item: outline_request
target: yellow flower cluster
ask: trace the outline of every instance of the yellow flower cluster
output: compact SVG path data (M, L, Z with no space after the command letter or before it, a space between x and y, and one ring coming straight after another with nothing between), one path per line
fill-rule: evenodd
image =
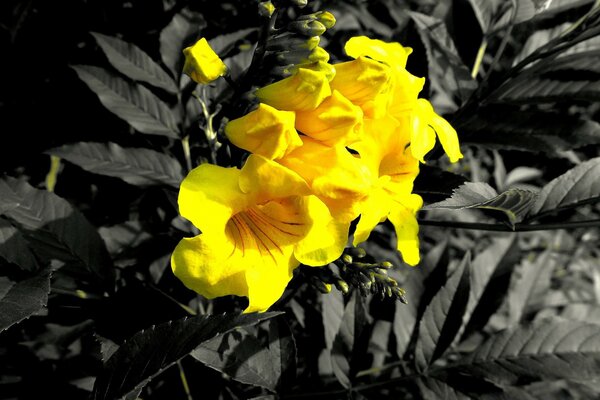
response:
M174 252L172 262L174 272L188 287L209 298L232 294L249 297L249 305L245 312L265 311L280 297L298 264L322 266L340 257L347 242L350 223L359 217L352 245L365 241L377 224L389 219L395 228L398 249L407 265L419 263L418 226L415 214L422 205L422 199L412 192L414 180L419 171L419 163L434 146L436 135L452 162L462 157L456 133L449 123L436 114L428 101L417 98L425 80L414 76L404 69L411 49L365 37L355 37L346 42L345 51L353 60L320 68L299 68L294 75L259 89L255 93L260 102L257 108L244 116L228 123L225 132L231 143L251 153L241 170L205 164L194 169L182 183L179 200L181 214L201 230L201 234L193 238L183 239Z

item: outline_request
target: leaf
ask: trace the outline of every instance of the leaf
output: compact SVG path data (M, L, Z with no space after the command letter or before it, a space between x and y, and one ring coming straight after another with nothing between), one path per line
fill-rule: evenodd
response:
M0 299L0 332L21 321L29 317L38 311L47 304L50 288L51 268L45 268L33 276L20 281L14 284Z
M595 202L600 200L600 180L597 179L600 174L600 156L582 163L556 178L543 187L531 209L529 217L538 217L543 214L563 209L575 207L581 204Z
M202 29L207 25L203 15L185 8L179 13L174 15L172 19L166 27L160 32L160 53L164 63L173 73L177 78L181 75L183 54L182 50L193 43L198 37Z
M295 344L290 330L284 322L277 319L270 321L268 342L266 345L253 334L243 330L237 330L205 342L191 352L191 356L206 365L229 376L236 381L265 388L273 392L280 383L284 373L295 361Z
M103 369L99 374L95 382L93 398L97 400L105 400L119 398L131 392L138 392L150 380L191 352L203 343L219 335L225 334L237 328L253 325L281 314L274 312L269 313L236 315L232 314L214 315L206 315L170 321L139 332L120 346L105 364Z
M216 53L223 57L229 53L237 42L245 38L258 29L255 28L248 28L230 33L216 36L208 41L210 45Z
M538 256L536 260L532 262L526 259L516 268L513 277L506 299L507 299L509 319L508 326L513 326L519 323L524 316L527 309L531 304L534 299L543 297L544 293L550 288L550 280L557 262L556 258L551 250L546 250Z
M600 124L595 121L583 119L577 116L551 111L545 111L533 109L523 110L517 107L492 105L479 108L477 113L470 114L467 119L458 123L457 128L460 133L462 143L470 143L494 149L504 149L525 151L555 155L560 151L575 149L587 145L600 143Z
M402 287L406 290L406 296L408 300L408 304L403 304L399 302L395 302L395 311L393 329L394 335L396 339L398 357L402 359L407 352L416 327L418 327L417 323L429 302L435 293L446 280L447 255L447 242L443 241L428 251L421 264L416 268L412 268L408 270L408 278L402 283Z
M451 38L448 33L444 24L441 20L422 14L414 12L410 12L411 17L415 23L420 37L424 45L427 52L429 72L429 76L432 81L433 86L434 82L441 88L444 93L454 95L459 101L459 105L464 103L470 96L473 91L477 88L477 84L472 78L469 70L462 61Z
M440 208L445 209L482 209L498 211L502 212L508 219L509 223L513 226L522 220L529 210L537 197L537 194L533 192L519 189L510 189L498 195L496 191L486 183L478 182L477 183L469 182L456 189L451 198L423 207L423 209L436 209Z
M467 305L469 294L470 254L467 254L445 284L435 296L425 311L419 325L419 335L416 346L415 355L415 362L419 370L424 370L437 359L442 356L453 341L460 327L463 314Z
M331 350L335 337L339 331L344 313L344 301L342 293L336 290L326 294L324 293L319 294L322 306L322 321L324 329L324 337L326 348Z
M499 384L508 385L539 379L551 380L562 379L597 379L600 375L600 332L597 325L581 322L558 320L560 321L545 321L504 331L494 335L458 363L447 368L462 374L467 374L483 378Z
M583 79L579 80L562 81L553 79L537 79L529 77L520 79L514 79L510 84L503 88L502 92L493 97L493 101L497 101L508 102L516 104L527 104L550 103L565 101L577 101L594 102L600 100L600 81Z
M102 104L110 111L127 122L141 133L166 136L177 139L179 136L177 124L178 117L169 107L147 89L142 86L130 83L119 77L113 75L104 69L92 66L78 65L72 67L78 75L99 98Z
M177 93L178 89L172 78L151 58L146 53L136 46L117 38L104 35L93 31L92 34L112 65L120 72L134 80L148 83L153 86L161 88L173 94Z
M489 32L493 22L499 15L502 10L506 7L507 2L500 0L469 0L474 12L475 16L478 21L482 31L484 34Z
M6 213L4 212L9 211L18 207L20 202L20 198L12 191L10 187L6 181L0 179L0 193L2 193L2 196L0 196L0 215Z
M79 143L66 145L46 151L46 153L58 156L81 167L90 172L119 178L130 184L143 187L158 185L166 185L178 188L183 178L182 165L175 159L167 155L150 149L138 148L124 148L114 143L90 143Z
M26 182L11 178L5 178L0 185L0 197L8 196L17 197L20 203L17 208L5 212L5 216L15 225L19 228L37 255L46 260L57 259L63 262L85 267L90 272L110 288L114 273L111 267L111 261L105 246L97 231L81 213L75 209L65 200L50 192L33 188Z
M466 178L460 175L445 171L437 167L426 165L420 165L420 171L415 180L414 185L413 192L420 195L427 202L440 201L452 195L452 191L466 182Z
M0 257L11 263L12 263L27 271L31 272L36 271L39 267L37 260L29 247L26 240L18 229L13 226L10 222L4 219L0 219Z
M465 394L458 391L444 382L441 381L434 378L424 377L420 377L416 382L421 392L422 398L424 400L436 400L440 399L449 400L469 400L473 398Z

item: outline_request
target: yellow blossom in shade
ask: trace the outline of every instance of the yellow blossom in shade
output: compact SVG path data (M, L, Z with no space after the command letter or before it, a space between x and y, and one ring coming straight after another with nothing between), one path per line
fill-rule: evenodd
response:
M296 128L303 133L327 145L345 144L350 144L360 139L360 135L362 131L363 112L360 107L356 106L335 89L331 96L324 100L315 110L309 111L300 111L296 112Z
M354 157L343 145L331 146L325 145L309 137L302 137L303 145L292 152L278 162L294 171L307 181L313 193L327 205L333 217L340 221L348 223L357 217L360 211L360 203L366 196L371 188L372 178L370 171L366 168L361 159Z
M314 266L324 265L338 258L342 252L347 239L347 224L342 224L334 220L324 203L314 196L304 180L292 171L274 162L257 155L251 155L241 170L204 164L192 170L182 183L179 196L180 213L203 232L196 237L183 239L175 249L171 261L174 274L189 288L208 298L232 295L249 297L249 304L245 312L265 311L280 297L292 276L293 270L301 263Z
M294 126L295 122L295 113L287 111L280 111L268 105L260 103L257 109L240 118L230 121L225 128L225 132L230 141L236 146L269 159L276 159L282 157L303 144Z
M365 121L365 132L361 141L352 146L359 154L364 163L369 169L374 177L372 187L367 196L361 204L361 215L354 234L353 244L356 245L368 239L370 233L379 223L389 219L395 228L397 239L397 248L406 263L410 265L417 265L419 260L418 225L415 214L422 205L422 199L417 195L412 193L414 179L419 171L419 162L412 156L408 143L409 137L399 121L389 116L380 119L374 120L370 119Z
M210 46L206 39L202 38L196 42L193 46L188 47L183 50L185 57L185 63L183 68L183 72L192 78L196 82L202 84L207 84L224 75L227 73L227 67Z
M389 99L386 94L389 90L391 71L389 66L365 57L360 57L354 60L338 64L335 64L336 72L336 76L331 82L331 89L337 90L356 105L360 106L368 117L377 117L385 112Z
M261 102L267 104L280 110L293 111L303 111L314 110L326 98L331 95L331 91L328 80L325 74L321 72L303 68L300 68L294 75L261 88L257 90L255 94Z

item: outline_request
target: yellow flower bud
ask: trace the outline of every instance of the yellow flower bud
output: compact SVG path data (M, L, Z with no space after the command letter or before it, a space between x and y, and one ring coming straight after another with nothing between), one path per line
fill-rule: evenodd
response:
M207 84L224 75L227 73L227 67L210 46L205 38L202 38L193 45L184 49L185 61L183 72L189 76L196 82L202 84Z
M259 3L259 14L264 17L271 17L271 16L275 10L275 8L271 1L263 1Z
M236 146L269 159L276 159L282 157L303 144L294 127L295 116L293 112L285 111L280 111L265 104L260 104L257 109L240 118L230 121L225 128L225 132L230 141Z
M266 86L257 90L255 94L261 102L265 103L280 110L293 111L304 111L313 110L318 107L324 99L331 95L331 91L328 80L324 73L303 68L300 68L296 74L289 77Z
M289 69L293 74L301 68L308 69L319 72L324 74L329 82L331 82L335 76L336 73L335 66L326 62L320 61L309 63L293 66L292 65Z
M305 20L303 21L294 21L288 24L288 29L293 32L303 35L308 36L319 36L323 34L326 30L325 25L320 22L316 20Z

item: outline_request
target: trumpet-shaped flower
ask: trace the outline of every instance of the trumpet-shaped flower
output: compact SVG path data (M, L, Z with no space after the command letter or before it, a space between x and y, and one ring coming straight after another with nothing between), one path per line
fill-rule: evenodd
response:
M399 122L390 116L375 120L371 119L365 121L365 132L363 140L351 147L359 153L361 158L374 177L374 183L367 197L361 205L361 216L354 235L354 246L366 240L377 224L389 219L395 228L397 239L397 249L402 255L405 262L410 265L415 265L419 263L418 226L416 219L416 213L422 205L421 197L412 193L414 179L419 171L419 162L412 155L408 146L409 138L406 131Z
M205 38L201 38L192 46L188 47L183 50L185 57L185 62L183 72L192 78L196 82L202 84L207 84L224 75L227 73L227 67L210 46Z
M257 155L251 155L241 170L204 164L194 169L182 183L179 196L180 213L203 232L196 237L183 239L176 248L172 256L172 267L175 275L189 288L208 298L232 295L249 297L249 304L244 312L265 311L280 297L299 263L316 266L327 264L340 256L347 239L347 225L334 220L326 206L316 196L312 195L306 182L294 172L274 162Z
M329 145L334 145L339 144L344 145L352 143L360 139L362 129L363 113L360 107L356 106L339 92L334 90L332 95L323 101L315 110L309 111L300 111L296 113L295 125L297 129L306 135L323 143Z
M303 144L294 126L295 122L295 113L287 111L280 111L268 105L260 103L257 109L240 118L230 121L225 128L225 132L231 142L238 147L270 159L276 159L284 156L296 148Z
M372 177L371 172L366 168L361 159L354 157L343 145L328 146L309 137L303 137L303 145L278 161L280 163L299 174L310 185L311 191L328 206L333 217L342 222L348 223L357 217L360 211L360 205L371 189Z
M255 94L261 102L269 105L280 110L293 111L306 111L313 110L319 106L324 99L331 95L330 85L326 75L321 72L303 68L300 68L294 75L268 85L257 90Z

